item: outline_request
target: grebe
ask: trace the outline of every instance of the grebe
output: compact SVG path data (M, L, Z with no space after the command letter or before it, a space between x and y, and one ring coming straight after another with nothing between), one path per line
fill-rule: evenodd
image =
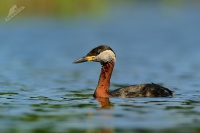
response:
M73 63L80 63L89 61L100 62L102 66L100 75L99 79L98 84L95 91L93 95L95 97L102 97L106 98L113 97L122 97L126 98L143 97L169 97L173 96L173 91L159 85L153 83L145 84L133 85L117 89L113 91L109 91L110 84L110 80L114 66L116 61L116 57L115 53L109 46L105 45L101 45L93 49L85 56L81 58L74 61Z

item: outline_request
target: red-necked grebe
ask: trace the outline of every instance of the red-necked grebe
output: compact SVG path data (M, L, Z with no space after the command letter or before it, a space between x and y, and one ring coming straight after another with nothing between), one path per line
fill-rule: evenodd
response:
M100 62L102 66L98 84L93 96L96 97L103 97L107 98L112 97L123 97L127 98L140 97L169 97L173 96L173 92L170 90L166 88L159 85L153 83L145 84L133 85L117 89L113 91L109 91L110 84L110 80L114 66L116 61L116 57L115 53L109 46L105 45L101 45L93 49L85 56L81 58L74 61L73 63L80 63L88 61Z

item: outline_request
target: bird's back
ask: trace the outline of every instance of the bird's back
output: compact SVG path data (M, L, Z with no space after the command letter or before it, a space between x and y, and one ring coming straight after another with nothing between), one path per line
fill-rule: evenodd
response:
M166 88L156 84L152 83L148 84L142 84L129 86L121 88L111 91L110 92L111 97L122 97L126 98L143 97L169 97L173 96L173 92Z

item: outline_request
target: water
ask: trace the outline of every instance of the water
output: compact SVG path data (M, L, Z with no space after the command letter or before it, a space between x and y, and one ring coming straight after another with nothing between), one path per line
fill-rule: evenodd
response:
M71 21L64 21L52 18L24 20L16 23L14 19L7 22L2 22L0 26L1 43L0 49L0 132L50 132L54 133L75 132L144 132L200 132L200 94L200 85L199 81L200 77L200 67L199 56L200 29L199 4L185 4L178 8L172 6L159 8L161 6L150 4L138 4L137 6L125 5L118 5L111 8L109 13L100 20L92 19L86 17ZM111 81L112 83L110 89L114 89L124 85L127 85L152 82L161 84L176 92L173 98L127 98L94 99L92 95L97 84L101 66L97 63L71 64L74 60L85 55L89 50L101 44L107 44L113 48L117 55L117 60Z

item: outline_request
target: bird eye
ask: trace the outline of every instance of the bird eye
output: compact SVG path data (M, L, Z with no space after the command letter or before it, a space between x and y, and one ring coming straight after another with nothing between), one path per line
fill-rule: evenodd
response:
M96 55L100 54L100 50L99 49L96 53Z

